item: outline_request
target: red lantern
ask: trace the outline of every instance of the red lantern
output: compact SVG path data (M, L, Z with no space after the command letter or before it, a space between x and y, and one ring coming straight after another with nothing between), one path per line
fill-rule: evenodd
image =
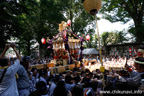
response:
M86 38L87 41L91 40L90 39L90 35L87 35Z
M71 26L71 22L70 18L67 22L67 25L70 26Z
M42 44L46 44L46 42L45 38L42 38L41 40Z

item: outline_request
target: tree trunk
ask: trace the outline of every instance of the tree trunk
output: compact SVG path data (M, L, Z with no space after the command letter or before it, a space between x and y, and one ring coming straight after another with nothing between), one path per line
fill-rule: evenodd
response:
M144 40L143 35L144 37L143 26L144 28L143 23L143 19L142 21L144 14L143 16L144 6L144 2L143 0L143 5L142 3L140 10L138 7L138 6L134 8L136 10L135 13L133 13L132 17L134 21L136 33L136 42L139 43L143 41ZM135 1L135 2L137 6L138 0ZM139 9L139 11L137 10Z
M144 27L142 26L142 22L133 21L135 22L136 37L136 42L139 43L143 41L144 41L144 37L143 39L144 33L142 29Z
M43 44L39 43L39 58L43 57L42 56L42 45Z

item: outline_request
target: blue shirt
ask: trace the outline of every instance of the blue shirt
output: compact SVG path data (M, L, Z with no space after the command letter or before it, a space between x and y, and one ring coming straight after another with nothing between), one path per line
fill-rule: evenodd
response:
M30 82L28 74L25 68L21 65L20 66L17 72L17 73L19 77L17 80L17 83L18 89L29 89L30 85Z
M53 82L51 82L51 85L49 89L49 96L53 96L54 89L56 88L56 84Z
M32 76L32 78L30 86L32 89L31 91L35 91L36 90L35 87L36 81L36 77ZM34 87L31 87L32 86Z
M17 88L16 79L15 75L19 67L20 63L20 61L18 60L16 60L15 63L8 68L0 85L0 96L19 96ZM5 69L0 69L0 79L2 75L2 74L4 70Z
M36 83L40 82L38 81L44 81L47 85L47 83L46 79L41 76L39 76L41 77L36 79Z
M68 91L72 91L72 88L76 85L74 83L72 84L65 83L65 87L67 91L68 93Z

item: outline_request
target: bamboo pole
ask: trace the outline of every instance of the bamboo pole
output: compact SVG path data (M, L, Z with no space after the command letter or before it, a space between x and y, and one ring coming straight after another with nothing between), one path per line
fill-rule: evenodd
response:
M97 20L97 16L95 14L96 27L97 31L97 35L99 44L99 48L100 58L101 66L103 66L102 55L101 47L100 44L101 46L100 41L99 33ZM105 86L104 76L104 73L102 71L103 84L103 90Z

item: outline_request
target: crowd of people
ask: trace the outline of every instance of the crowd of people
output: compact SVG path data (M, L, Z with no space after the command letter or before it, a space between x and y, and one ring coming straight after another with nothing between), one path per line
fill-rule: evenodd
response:
M30 59L29 65L43 64L50 63L52 59L53 60L54 59L50 57L48 58L49 57L44 58L40 58L36 59L36 58L31 59L30 56L26 56ZM14 62L16 58L15 57L11 57L10 59L11 65L15 63Z
M103 66L106 67L104 68L108 70L115 67L121 69L123 69L125 66L126 60L127 58L127 64L132 67L133 67L134 70L134 67L133 66L135 57L129 57L129 58L122 56L124 57L118 56L116 57L112 56L114 57L110 56L112 57L103 57L102 61L103 59ZM86 68L87 68L91 70L91 71L97 69L99 69L101 65L100 60L98 57L97 58L93 58L89 59L85 58L83 62L84 62L85 69Z
M32 59L30 61L30 65L40 64L44 64L48 63L52 60L54 59L51 57L47 58L49 57L44 58Z
M110 70L106 68L104 72L102 72L98 69L91 70L80 67L78 68L76 67L72 70L66 70L65 72L61 73L57 73L51 74L51 72L50 68L41 69L39 70L35 68L29 69L30 60L31 62L30 57L27 56L21 57L19 53L17 52L14 44L9 45L8 43L0 57L0 96L103 96L116 96L120 94L124 96L144 96L143 92L144 88L144 58L140 57L130 58L128 63L126 59L118 58L120 59L103 59L105 63L106 62L114 62L114 64L117 62L123 61L123 68L120 70L114 69ZM6 58L4 58L4 56L6 52L11 46L15 52L17 56L17 59L13 60L14 64L11 64L10 60ZM96 66L99 61L96 63L89 66L91 66L95 65ZM108 93L104 93L105 90ZM135 63L131 63L131 61L133 62Z

